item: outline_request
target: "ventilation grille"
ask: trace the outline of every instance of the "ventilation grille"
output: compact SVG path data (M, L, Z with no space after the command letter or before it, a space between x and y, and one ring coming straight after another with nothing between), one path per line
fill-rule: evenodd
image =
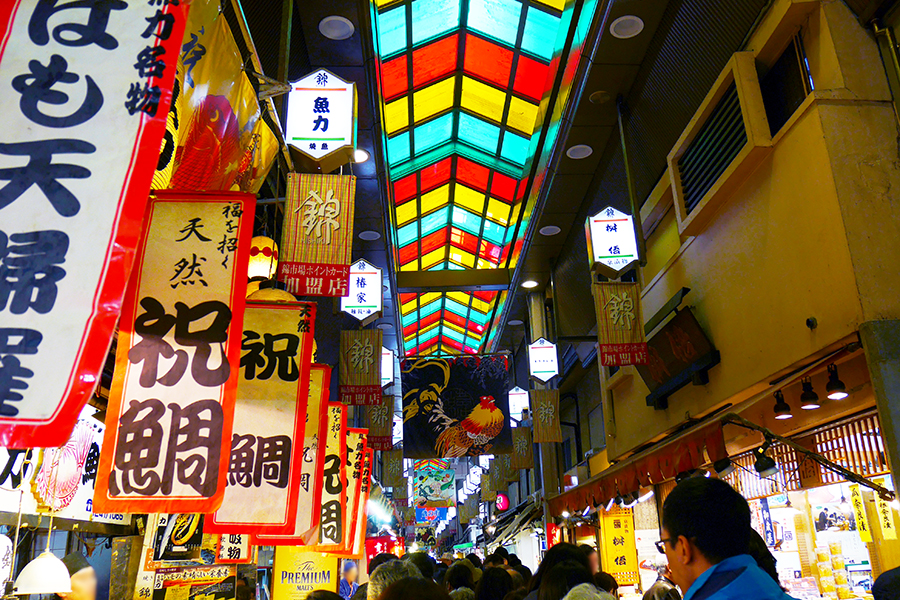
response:
M725 171L747 142L747 137L737 91L736 84L732 83L696 136L691 142L679 160L678 165L686 213L689 215Z

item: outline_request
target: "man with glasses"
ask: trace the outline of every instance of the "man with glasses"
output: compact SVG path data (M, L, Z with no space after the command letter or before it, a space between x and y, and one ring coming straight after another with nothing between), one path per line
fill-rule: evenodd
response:
M656 543L658 550L666 555L672 579L685 593L684 600L790 600L789 596L760 568L749 554L751 530L749 505L746 500L725 482L714 478L692 477L679 483L664 501L662 523L662 539Z

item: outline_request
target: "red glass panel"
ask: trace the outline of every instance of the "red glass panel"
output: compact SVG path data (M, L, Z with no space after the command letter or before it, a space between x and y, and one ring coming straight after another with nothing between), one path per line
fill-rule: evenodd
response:
M519 187L517 191L516 198L517 201L521 201L524 197L527 187L528 182L528 178L526 177L519 183Z
M401 266L407 264L415 259L419 257L419 248L415 240L400 249L399 254L399 261Z
M469 186L482 191L487 191L487 184L489 176L489 169L483 166L470 161L461 157L457 157L457 163L456 176L457 180L464 183Z
M406 92L408 86L407 55L402 55L387 62L382 64L382 91L385 100L389 100Z
M538 102L541 100L545 88L548 66L525 56L519 54L513 88L518 93L528 97Z
M451 162L451 158L448 157L435 164L422 169L420 172L421 180L421 188L423 192L430 190L450 180Z
M394 200L396 205L399 205L407 201L416 195L416 175L414 173L394 182Z
M440 335L442 343L447 345L459 351L463 351L463 344L460 343L446 336Z
M476 253L478 245L478 238L475 236L456 228L451 228L451 233L450 240L452 245L467 251L472 254Z
M514 179L495 171L491 184L491 195L506 201L512 204L515 194L517 181Z
M466 46L464 60L464 68L466 72L493 83L504 89L508 88L509 84L512 61L512 51L470 34L466 36Z
M447 228L442 228L421 239L422 253L423 256L447 244ZM415 245L415 243L409 245Z
M486 241L481 241L481 248L479 252L479 257L496 264L500 258L501 250L500 246L491 243Z
M444 310L443 320L447 322L452 323L457 326L465 329L467 323L466 319L448 310Z
M472 294L480 300L487 302L491 301L497 296L498 292L496 291L476 291Z
M404 328L403 333L404 337L408 336L420 329L424 329L430 325L436 323L440 317L441 311L435 311L418 322L416 323L412 323Z
M409 302L413 300L417 297L417 293L401 293L400 296L401 305Z
M457 61L458 43L458 33L413 51L413 85L417 88L422 85L435 80L455 70Z

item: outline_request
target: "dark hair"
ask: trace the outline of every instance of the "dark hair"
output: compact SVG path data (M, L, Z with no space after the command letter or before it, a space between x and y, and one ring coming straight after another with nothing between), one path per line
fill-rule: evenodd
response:
M501 566L506 565L507 561L506 557L499 553L496 552L486 557L485 564L490 563L496 566Z
M523 577L514 567L508 565L503 568L509 573L513 580L513 589L524 589L526 580Z
M462 563L454 563L446 572L444 581L446 585L451 591L463 587L469 588L474 590L474 580L472 570Z
M578 547L573 544L564 542L552 546L546 553L537 570L534 574L528 587L529 591L539 590L543 577L547 574L547 572L557 565L567 560L574 560L583 565L585 569L589 570L589 563L587 557Z
M577 547L584 552L586 556L590 557L592 554L596 553L596 549L594 547L587 544L582 544Z
M727 483L719 479L702 477L692 477L679 482L665 500L663 508L663 526L672 540L685 535L711 563L716 564L727 558L748 552L750 541L750 510L747 501Z
M608 592L614 595L618 587L618 582L611 574L601 571L593 575L594 579L593 583L600 589Z
M465 556L466 560L467 559L476 567L474 568L480 569L483 567L483 563L478 555L474 553L470 553Z
M777 561L768 548L762 537L755 529L751 529L748 553L753 557L759 568L766 572L776 583L780 585L779 579L776 566Z
M522 575L526 589L530 583L532 577L532 573L530 569L525 565L520 563L512 568Z
M498 554L502 556L506 559L508 559L510 555L510 553L504 547L500 546L495 550L494 554Z
M588 567L578 561L572 560L565 560L552 568L543 578L539 588L538 600L562 600L573 587L583 583L593 583L593 579Z
M514 590L508 593L502 600L524 600L528 593L525 589L517 589L519 590Z
M235 596L236 600L249 600L252 598L254 590L245 584L237 587ZM334 600L327 598L321 598L318 600ZM312 600L316 600L311 596L307 596Z
M307 595L307 600L341 600L341 597L337 594L331 591L323 590L314 590Z
M450 600L448 592L429 579L407 578L403 578L393 583L385 589L378 600Z
M514 589L513 581L511 575L503 568L496 567L485 570L475 589L475 600L494 600L505 597L508 593Z
M435 561L425 552L415 552L410 554L406 557L408 561L415 565L419 570L425 579L433 579L435 570Z
M522 564L521 559L514 553L509 553L507 557L507 561L509 566L513 566L514 567Z
M397 556L393 554L389 553L379 553L372 558L367 567L367 571L370 575L379 565L395 560L399 560Z

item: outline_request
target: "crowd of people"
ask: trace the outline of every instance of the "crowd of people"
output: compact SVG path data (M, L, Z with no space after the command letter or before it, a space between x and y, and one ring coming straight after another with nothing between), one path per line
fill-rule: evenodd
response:
M792 600L779 583L774 558L759 535L751 526L749 505L743 497L725 482L714 478L699 477L682 480L664 502L660 542L656 542L660 555L657 581L643 594L643 600L682 600L679 589L685 594L683 600ZM378 554L369 564L369 582L360 586L341 584L343 600L616 600L618 585L614 577L601 571L597 551L593 547L561 543L549 548L534 574L514 555L501 547L482 561L474 552L461 559L447 554L437 561L424 552L414 552L401 559L391 554ZM883 574L873 590L875 600L900 600L900 568ZM308 597L312 600L337 600L333 592L316 592ZM354 565L345 566L345 575L356 574Z

